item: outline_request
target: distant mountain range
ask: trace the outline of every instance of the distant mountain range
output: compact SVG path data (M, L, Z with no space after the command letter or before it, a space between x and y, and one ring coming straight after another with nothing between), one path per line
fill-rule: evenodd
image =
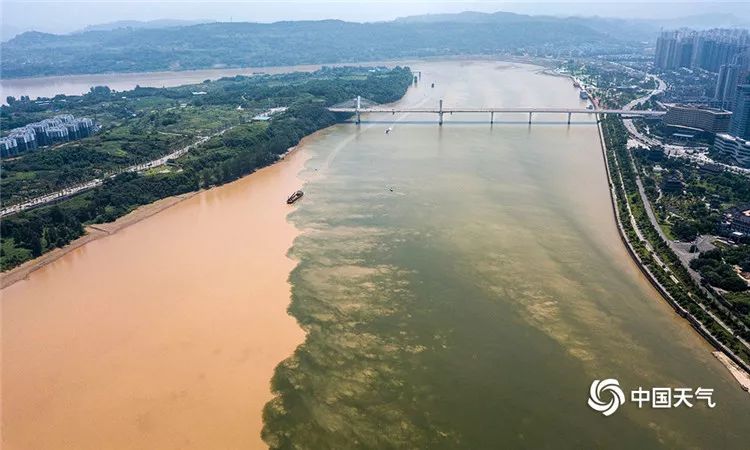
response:
M5 78L52 75L214 68L336 63L417 57L476 54L495 54L507 52L541 54L554 54L618 52L629 46L627 42L610 37L582 23L574 23L560 19L539 19L519 16L518 20L506 23L415 23L403 22L353 23L335 20L261 23L212 23L164 28L145 28L119 27L107 30L95 30L66 35L26 32L2 44L2 73Z
M24 31L22 29L12 24L3 22L0 28L0 40L3 42L7 41L18 35Z
M727 13L704 14L668 19L625 19L605 17L587 17L531 16L505 12L487 13L468 11L455 14L435 14L408 16L395 20L401 23L439 23L443 22L508 24L527 21L554 22L560 21L587 26L595 30L620 39L639 40L653 40L661 29L693 28L698 29L721 28L750 28L750 21L742 19Z
M309 64L320 64L388 59L458 55L490 55L503 53L566 56L631 51L653 41L660 28L687 26L702 28L716 26L738 26L742 22L732 16L721 14L697 16L668 21L570 17L534 16L502 12L493 13L466 12L462 13L404 17L390 22L355 23L336 20L259 23L196 23L192 21L164 20L146 22L122 21L89 27L80 32L64 35L35 32L26 32L1 45L3 56L0 67L5 78L72 74Z
M411 16L395 19L400 23L456 23L479 24L496 24L501 25L532 22L546 24L556 24L563 23L586 27L617 39L634 40L641 40L648 39L658 31L659 27L641 21L595 17L578 17L532 16L505 12L487 13L467 11L455 14L434 14Z
M108 31L123 28L144 29L168 28L194 25L204 23L214 22L210 20L188 20L166 19L161 19L157 20L146 21L128 20L117 21L94 25L90 25L78 32L99 31Z

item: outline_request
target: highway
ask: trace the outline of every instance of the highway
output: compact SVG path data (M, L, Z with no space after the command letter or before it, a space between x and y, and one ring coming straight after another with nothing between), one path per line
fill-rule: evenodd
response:
M638 130L631 120L624 118L623 122L627 130L633 139L646 147L651 146L657 146L662 147L669 156L686 158L702 164L708 163L718 165L731 172L750 176L750 170L740 167L714 161L707 155L708 147L688 147L670 144L666 144L659 140L645 135ZM647 74L657 81L658 87L653 90L649 93L630 102L623 107L623 110L630 110L640 103L647 101L651 98L664 92L667 86L665 82L654 75Z

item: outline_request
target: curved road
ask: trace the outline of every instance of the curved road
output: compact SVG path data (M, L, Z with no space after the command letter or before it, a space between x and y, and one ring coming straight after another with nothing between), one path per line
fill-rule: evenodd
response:
M669 155L687 158L700 163L708 163L718 165L731 172L750 175L750 169L747 169L714 161L705 154L693 154L687 153L688 148L678 145L664 144L659 140L645 135L637 129L630 118L624 118L623 122L626 128L633 138L645 146L660 146L666 150ZM657 81L658 87L646 95L636 99L625 105L622 109L629 110L635 107L636 105L664 92L667 86L665 82L653 74L646 75Z
M701 284L702 277L689 266L689 261L698 255L694 253L690 253L679 243L669 238L663 231L654 212L652 205L647 196L640 176L636 170L636 183L647 217L661 239L665 241L669 247L681 261L691 277L717 308L730 315L734 314L716 300ZM659 86L648 94L632 101L625 105L622 109L630 109L641 102L646 101L652 97L661 93L666 89L666 82L653 75L647 74L659 82ZM659 141L642 135L628 118L623 121L629 133L636 139L651 145L662 145ZM637 224L631 214L631 222L636 232L660 265L666 267L653 250L652 246L643 236ZM697 301L698 306L727 331L734 334L731 328L712 312L702 303L702 302ZM736 337L745 347L750 348L750 344L743 339ZM740 321L736 322L746 330L746 326ZM631 155L631 164L635 165ZM673 276L673 281L678 282ZM631 207L628 202L628 210Z

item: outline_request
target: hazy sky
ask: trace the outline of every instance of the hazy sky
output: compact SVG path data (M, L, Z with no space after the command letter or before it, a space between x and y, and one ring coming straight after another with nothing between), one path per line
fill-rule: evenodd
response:
M268 22L283 20L321 19L332 18L353 21L380 21L413 14L461 12L468 10L489 12L504 11L532 14L577 15L594 15L645 18L663 17L672 18L699 14L727 12L750 20L750 2L724 2L710 1L696 2L672 1L650 2L646 0L555 1L539 2L457 1L409 0L405 1L387 0L349 1L344 0L324 1L283 0L276 1L239 0L228 2L170 0L164 1L146 1L98 0L80 1L58 0L0 0L2 8L2 24L6 29L3 35L32 29L40 31L59 33L74 31L88 25L123 20L190 19L205 19L215 21L245 21Z

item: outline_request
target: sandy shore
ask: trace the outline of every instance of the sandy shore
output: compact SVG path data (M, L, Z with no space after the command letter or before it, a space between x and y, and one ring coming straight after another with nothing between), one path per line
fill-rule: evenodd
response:
M722 352L718 351L713 351L712 353L729 371L732 375L738 382L743 390L750 393L750 375L740 367L726 355Z
M286 215L308 199L304 198L292 207L284 203L287 196L305 183L299 176L309 156L302 145L283 160L232 183L196 193L165 199L141 208L111 224L93 226L83 238L4 275L2 295L2 449L20 449L261 448L262 408L272 397L269 383L276 365L291 354L304 338L304 332L287 312L291 293L288 276L297 263L286 255L299 232Z
M85 234L62 248L57 248L38 257L0 274L0 290L28 277L31 273L55 261L76 249L88 243L116 232L141 221L201 192L198 191L162 199L150 204L141 206L110 223L96 224L88 226Z

